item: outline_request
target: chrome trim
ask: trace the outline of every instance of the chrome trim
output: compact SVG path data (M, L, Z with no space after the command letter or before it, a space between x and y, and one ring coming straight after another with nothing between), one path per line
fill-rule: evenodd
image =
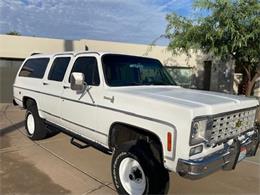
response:
M254 107L250 107L236 110L225 112L213 115L210 115L214 117L219 117L223 115L227 115L232 114L238 112L242 112L248 110L255 109L259 106L252 106Z
M246 148L247 154L246 152L246 157L254 156L258 148L259 142L259 135L260 131L255 130L254 133L249 136L245 134L245 138L240 141L238 139L234 139L232 145L225 144L223 149L216 152L207 156L196 159L187 159L189 160L179 159L178 161L176 170L179 174L181 176L185 178L192 179L192 180L199 179L208 175L220 169L226 170L230 170L235 169L238 162L239 157L241 148Z
M249 109L243 109L239 111L228 113L230 114L222 114L216 117L212 118L212 125L210 130L211 132L208 138L209 140L210 145L221 143L226 140L231 138L232 137L236 137L247 131L254 129L254 125L256 113L256 109L252 108L247 108ZM241 126L236 126L236 125L239 121L241 122Z
M177 171L182 177L194 180L195 179L199 179L208 175L220 169L226 165L230 162L229 159L231 156L233 154L226 150L223 150L223 151L215 153L212 155L203 158L198 160L187 160L179 159L178 162L177 167Z
M223 115L234 114L232 113L241 112L247 110L255 109L259 107L258 106L254 106L252 107L244 108L242 109L234 110L226 112L218 113L219 114L205 115L197 116L192 119L195 120L198 118L210 118L219 117Z
M257 109L258 106L254 106L252 107L251 107L235 110L227 112L220 113L212 115L204 115L198 116L194 118L193 118L190 130L190 138L189 145L192 146L202 143L204 143L208 146L210 146L213 144L219 144L224 142L228 139L234 138L238 136L239 136L239 134L232 136L226 138L217 142L211 142L211 140L209 140L211 137L211 132L213 128L212 126L214 122L214 119L217 118L224 116L233 114L241 112L251 110L249 111ZM204 131L206 131L206 135L205 140L203 140L200 142L195 144L191 144L192 127L195 120L196 121L200 120L203 119L208 119L207 129ZM251 129L246 130L242 133L244 133L253 129L252 127Z
M208 131L211 131L211 121L210 117L203 116L201 117L197 117L193 119L191 124L190 131L189 145L192 146L198 145L202 143L208 144L209 143L208 140L207 141L210 132ZM205 132L205 137L198 141L194 143L192 143L193 139L192 141L192 129L194 125L195 122L199 122L204 120L208 120L207 121Z

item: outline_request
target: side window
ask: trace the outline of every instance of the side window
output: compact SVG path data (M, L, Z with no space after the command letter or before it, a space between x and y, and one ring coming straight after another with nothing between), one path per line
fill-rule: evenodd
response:
M66 71L71 58L69 57L59 57L54 60L48 76L48 80L61 81L63 80L64 76Z
M74 72L79 72L84 73L85 77L85 81L88 85L92 85L96 86L100 84L100 81L98 72L97 61L95 57L80 57L78 58L77 58L73 66L71 73Z
M49 58L31 58L33 59L28 59L23 66L19 74L19 76L24 77L41 78L43 78L47 65L49 61Z

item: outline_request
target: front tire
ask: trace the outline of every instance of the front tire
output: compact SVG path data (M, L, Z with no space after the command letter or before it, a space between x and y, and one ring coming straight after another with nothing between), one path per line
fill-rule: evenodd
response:
M164 168L162 164L158 162L151 151L147 143L141 141L137 142L132 142L121 145L118 149L115 150L112 160L112 175L114 184L119 194L129 194L134 195L149 194L165 194L168 192L169 182L169 176L168 171Z
M32 140L40 140L46 138L48 133L48 130L45 125L43 121L39 116L37 106L35 102L31 100L28 100L27 103L27 111L25 117L25 127L27 132L27 136Z

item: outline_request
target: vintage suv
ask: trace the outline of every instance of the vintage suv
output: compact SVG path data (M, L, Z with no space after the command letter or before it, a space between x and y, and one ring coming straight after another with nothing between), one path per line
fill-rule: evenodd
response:
M243 158L255 155L259 144L259 131L255 126L255 117L258 104L257 100L244 97L204 91L185 89L176 85L158 60L150 58L111 53L97 52L67 52L48 55L39 54L31 56L25 60L18 73L13 86L14 102L27 110L25 126L29 137L34 141L48 137L54 130L59 129L72 137L71 143L80 148L91 145L105 152L113 154L111 167L113 180L119 194L162 194L167 193L169 181L169 171L177 172L180 176L191 179L201 178L219 169L232 170Z

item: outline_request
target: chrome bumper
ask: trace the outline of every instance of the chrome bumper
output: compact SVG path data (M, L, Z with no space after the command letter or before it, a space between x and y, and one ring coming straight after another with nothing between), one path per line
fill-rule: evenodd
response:
M177 171L182 177L194 180L195 179L199 179L208 175L220 169L226 170L230 170L235 169L236 165L239 161L240 151L246 149L246 157L255 156L259 145L260 135L260 129L256 129L254 134L241 141L236 138L231 146L225 145L224 149L215 153L210 155L203 158L192 160L187 160L179 159L177 166Z

